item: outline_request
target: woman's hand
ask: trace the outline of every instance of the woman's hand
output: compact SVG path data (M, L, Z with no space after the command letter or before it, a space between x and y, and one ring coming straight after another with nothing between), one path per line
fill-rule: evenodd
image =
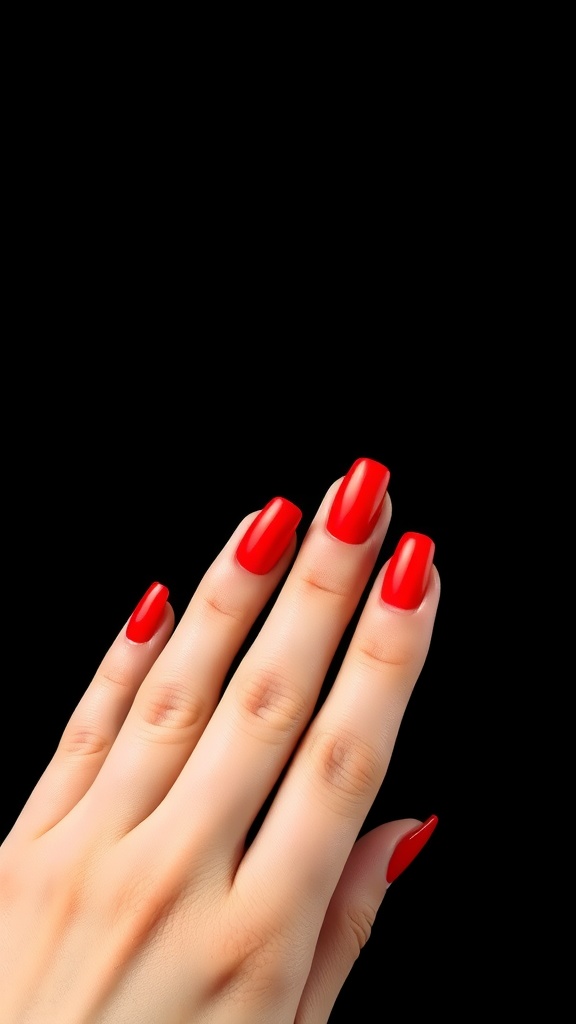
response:
M391 821L357 838L384 779L402 717L427 655L440 592L431 539L406 533L366 594L368 583L391 519L387 469L379 463L362 458L328 491L296 555L300 509L278 497L242 522L201 581L176 629L166 587L155 583L110 648L65 729L58 749L0 849L0 1018L4 1024L325 1024L390 884L421 849L436 825L436 819ZM319 693L345 630L362 600L358 623L327 698L315 714ZM286 574L285 579L255 640L238 662L238 652Z

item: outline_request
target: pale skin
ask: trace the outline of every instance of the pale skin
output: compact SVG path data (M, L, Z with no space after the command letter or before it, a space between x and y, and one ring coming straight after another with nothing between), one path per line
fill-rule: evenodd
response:
M420 822L413 818L389 822L357 838L385 778L402 718L429 651L440 592L439 574L434 566L421 605L408 611L385 604L380 594L386 563L365 592L392 518L388 494L372 535L362 544L345 544L326 531L326 517L340 481L333 482L304 538L294 537L276 566L263 576L250 573L234 559L238 543L257 513L251 513L238 527L201 580L177 626L170 603L150 642L131 643L122 627L65 728L59 746L0 850L0 1019L7 1024L325 1024L367 937L387 891L386 866L397 843ZM347 625L361 602L361 615L330 692L315 717L316 700ZM231 662L271 596L278 595L261 628L222 692ZM254 840L246 849L246 834L287 765L288 769Z

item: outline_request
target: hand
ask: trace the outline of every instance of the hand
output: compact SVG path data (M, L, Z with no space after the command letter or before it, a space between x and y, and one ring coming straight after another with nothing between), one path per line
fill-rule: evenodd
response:
M430 838L437 818L395 820L357 837L384 779L402 717L429 650L440 590L432 540L421 534L406 534L365 593L391 518L387 469L379 463L363 458L329 489L296 555L300 509L282 497L244 519L205 574L177 627L166 587L154 583L111 646L63 732L58 748L0 849L0 1018L4 1024L324 1024L368 935L387 888ZM355 610L361 613L329 694L316 712L320 690ZM270 610L250 647L242 648L256 620L270 605Z

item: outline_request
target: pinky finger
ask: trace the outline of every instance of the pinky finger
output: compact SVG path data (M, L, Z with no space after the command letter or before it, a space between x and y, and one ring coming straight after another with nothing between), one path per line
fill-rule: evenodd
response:
M387 823L365 834L354 846L332 898L320 932L311 968L298 1008L295 1024L328 1024L333 1007L353 966L369 937L377 914L389 886L415 857L429 839L439 820L433 814L423 823L415 819L404 819Z
M169 590L160 583L154 583L149 588L103 658L93 678L68 721L53 757L32 792L12 829L8 839L15 839L23 834L29 837L36 837L46 832L72 809L89 789L101 768L127 714L142 682L168 640L174 628L174 611L168 602Z

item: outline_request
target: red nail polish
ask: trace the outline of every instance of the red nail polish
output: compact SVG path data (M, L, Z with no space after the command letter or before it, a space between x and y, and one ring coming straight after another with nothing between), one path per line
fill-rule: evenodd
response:
M418 607L424 596L428 583L432 566L435 548L434 542L424 534L409 532L402 536L390 561L383 580L381 594L383 601L400 609L412 610Z
M386 877L388 883L393 882L410 864L428 841L436 827L438 820L437 815L431 815L425 822L418 826L402 838L394 850L389 862Z
M327 530L337 539L352 544L360 544L368 539L379 517L384 501L390 477L390 471L382 464L374 460L363 458L355 461L342 481L333 501L327 520Z
M276 497L269 502L256 517L241 540L236 552L237 559L244 568L257 575L264 575L272 569L286 550L302 516L301 509L283 497Z
M140 601L132 614L126 629L126 637L136 643L145 643L153 637L160 622L169 594L168 588L156 581L149 588Z

